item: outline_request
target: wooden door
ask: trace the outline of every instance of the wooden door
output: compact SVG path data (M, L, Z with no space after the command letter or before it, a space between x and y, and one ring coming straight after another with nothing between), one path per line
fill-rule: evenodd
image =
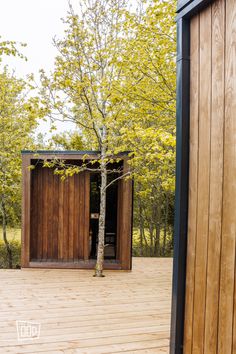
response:
M55 175L52 169L44 168L39 164L32 172L31 183L31 214L30 257L31 261L57 261L66 262L77 261L81 259L88 259L89 225L89 177L87 173L82 173L73 176L62 182L59 176Z

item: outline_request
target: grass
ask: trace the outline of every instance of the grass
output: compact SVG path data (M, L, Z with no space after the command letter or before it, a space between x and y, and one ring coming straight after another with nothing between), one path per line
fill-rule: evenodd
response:
M20 228L8 228L7 231L7 238L10 244L10 246L12 250L13 257L12 261L13 265L13 268L19 268L20 266L21 243L21 232ZM9 267L8 258L6 247L3 240L2 232L2 228L0 228L0 268L7 268Z
M7 228L7 237L9 241L21 241L21 229L19 228ZM3 240L2 232L2 228L0 226L0 240Z
M21 229L19 228L8 228L7 231L7 237L9 241L21 241ZM138 228L134 228L133 231L133 246L138 247L139 243L140 236ZM150 242L150 234L148 229L145 229L145 234L148 242ZM2 229L0 226L0 240L2 240ZM163 235L163 230L161 233L161 240L160 240L162 243ZM169 234L168 236L170 236Z
M133 241L132 239L133 247L133 255L136 256L140 256L140 234L139 229L134 227L133 230ZM148 244L148 248L146 248L145 243L144 241L144 247L142 256L151 256L149 255L154 253L152 253L151 244L151 240L150 233L147 227L144 231L145 232L145 236ZM172 234L168 232L167 235L166 242L166 246L164 251L164 255L162 252L162 256L173 256L173 252L168 245L170 242L172 238ZM164 247L163 246L164 238L164 230L161 230L160 235L160 248Z
M21 228L7 228L7 238L11 246L13 253L13 267L15 268L19 266L20 264L21 238ZM3 241L2 232L2 228L0 228L0 268L6 268L8 267L6 247ZM138 228L133 228L133 256L140 256L140 250L139 241L140 237ZM145 233L148 244L150 244L150 234L148 229L145 229ZM143 256L150 256L150 250L144 247ZM160 245L163 241L163 230L160 236ZM166 256L172 256L172 250L169 250ZM168 234L168 238L172 237Z

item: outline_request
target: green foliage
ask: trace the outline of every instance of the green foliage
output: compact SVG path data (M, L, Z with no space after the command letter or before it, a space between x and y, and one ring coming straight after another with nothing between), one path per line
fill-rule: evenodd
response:
M134 217L134 224L139 230L139 254L160 256L171 255L173 243L174 201L175 171L175 95L176 67L175 63L176 43L176 25L174 21L176 5L176 1L157 1L147 1L145 10L141 9L139 14L130 14L127 23L127 31L131 27L133 31L132 38L127 37L127 41L123 58L119 64L122 68L126 79L120 89L122 96L126 94L127 108L124 114L129 120L129 127L122 126L122 143L125 148L133 151L133 157L130 162L135 180Z
M165 241L165 238L163 230L161 231L159 243L159 249L156 249L157 253L155 253L155 249L154 245L152 245L151 235L150 234L149 229L145 229L144 232L146 240L146 242L142 246L141 248L140 239L140 231L138 228L134 228L133 233L132 251L132 255L136 257L142 256L143 257L154 257L158 256L165 257L172 257L173 255L173 241L172 232L169 232Z
M27 60L27 58L19 51L18 47L24 47L27 45L24 43L18 43L14 41L2 41L1 35L0 38L0 62L1 64L3 54L4 55L11 56L17 56L23 59Z
M176 31L175 17L176 1L150 0L138 4L137 10L127 7L131 2L116 0L84 0L80 15L75 14L71 6L67 17L64 21L66 28L64 38L56 40L54 43L59 53L55 62L55 69L50 77L41 71L42 91L42 101L50 117L54 119L60 114L64 120L72 121L79 126L88 149L103 149L106 153L106 160L123 151L132 151L130 161L135 182L135 224L140 230L140 241L141 247L145 242L145 231L148 227L154 254L164 255L163 248L173 244L167 240L173 229L173 214L175 174L175 75ZM164 232L164 246L160 245L160 234ZM73 172L69 165L67 173L69 177ZM102 139L101 130L106 133ZM65 175L59 168L59 174Z
M21 249L21 242L18 240L11 240L9 243L10 246L12 251L13 257L12 256L13 260L13 268L20 268ZM8 268L8 255L5 243L1 240L0 241L0 268Z
M14 226L19 225L21 213L21 150L34 147L32 133L37 124L37 119L43 115L43 111L40 107L38 98L32 96L32 86L23 80L16 77L8 71L6 66L0 72L0 222L2 226L2 235L8 260L8 265L11 269L15 265L18 254L16 250L18 246L15 241L9 242L7 232L7 226ZM5 259L3 254L3 267L5 264Z
M83 140L82 135L75 131L76 132L64 132L60 134L56 134L52 136L50 143L49 148L60 150L84 150L85 148L85 144Z
M116 137L124 121L118 122L125 97L121 98L116 88L122 80L122 73L117 64L124 45L123 41L125 33L125 18L126 0L94 0L90 1L84 0L80 16L74 13L72 6L65 21L66 28L64 39L54 41L54 43L59 52L55 62L55 69L51 76L47 77L43 70L41 74L42 88L42 101L48 111L50 117L57 120L58 112L66 120L75 122L80 128L88 144L90 149L101 149L101 144L106 145L107 157L114 149ZM106 141L102 141L102 130L105 126L106 133Z
M38 98L29 97L28 99L27 94L30 89L25 81L18 79L8 72L6 66L0 74L0 161L0 212L1 210L0 222L3 216L3 203L8 225L16 225L19 221L20 216L21 184L21 150L33 147L33 139L31 134L37 123L36 119L41 115Z

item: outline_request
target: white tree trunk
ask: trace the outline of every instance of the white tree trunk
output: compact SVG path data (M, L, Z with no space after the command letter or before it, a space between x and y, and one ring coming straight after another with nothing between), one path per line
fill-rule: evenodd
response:
M98 241L97 258L95 270L95 276L98 277L102 277L103 275L104 252L105 244L105 233L106 211L106 197L107 175L107 170L105 156L106 158L106 144L104 143L102 144L101 151L101 162L100 166L101 170L101 176L100 199L100 211L99 220ZM102 141L104 142L106 138L106 130L104 126L103 128L102 137Z

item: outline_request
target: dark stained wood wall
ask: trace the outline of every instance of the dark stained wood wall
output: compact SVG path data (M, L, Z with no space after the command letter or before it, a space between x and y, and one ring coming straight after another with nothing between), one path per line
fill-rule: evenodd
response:
M236 0L216 0L203 11L191 19L190 94L190 168L187 266L185 318L184 354L236 354L236 277L235 273L236 257L236 108Z
M118 190L118 231L117 250L118 256L121 262L124 269L132 269L132 260L131 256L132 248L131 240L132 230L132 212L133 214L132 205L132 193L133 195L132 186L132 181L123 179L119 181ZM129 167L126 160L124 160L123 173L126 173Z
M30 260L47 261L75 261L81 259L88 259L89 205L89 175L85 172L74 176L62 182L59 176L55 175L52 169L47 168L43 168L38 164L32 172L31 181L31 214L30 225L31 229Z
M52 169L43 168L39 161L56 158L69 161L73 158L74 163L80 163L84 155L80 152L67 153L43 152L36 153L23 152L22 157L23 188L22 209L22 238L21 267L76 268L93 268L95 264L94 260L89 259L90 195L90 175L88 171L76 175L63 182L53 173ZM118 185L118 204L117 227L117 258L115 262L105 261L104 268L130 270L132 266L131 250L132 242L132 203L133 193L131 180L119 180ZM127 161L127 157L123 157L124 174L129 167ZM98 159L97 153L90 153L89 159ZM36 168L31 171L28 167L32 164L36 164Z

